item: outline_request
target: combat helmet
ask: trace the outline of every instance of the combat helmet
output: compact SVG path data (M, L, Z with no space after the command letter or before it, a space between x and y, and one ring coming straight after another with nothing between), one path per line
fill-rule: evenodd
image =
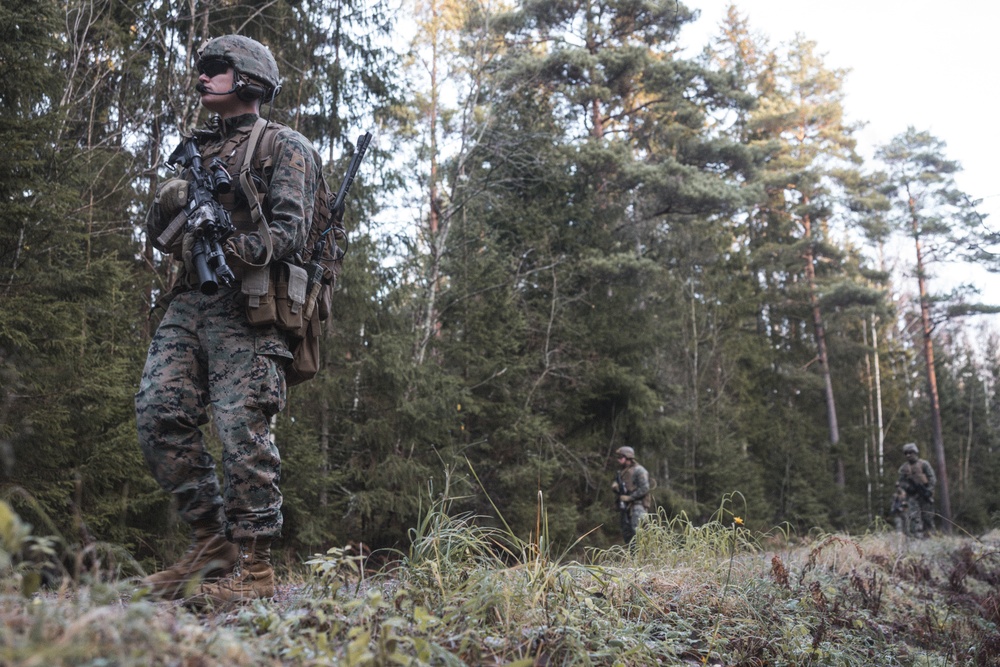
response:
M630 460L634 460L635 456L635 453L632 447L626 446L621 446L616 451L616 455L623 456Z
M269 49L258 41L244 36L232 34L210 39L198 50L198 61L199 69L205 60L223 60L229 63L235 71L235 80L240 83L242 77L247 77L263 85L258 87L252 83L243 86L236 92L243 99L244 95L239 94L245 91L246 96L261 98L263 102L271 102L281 88L277 64Z
M902 450L904 454L912 452L918 455L919 451L916 444L911 442L904 445Z

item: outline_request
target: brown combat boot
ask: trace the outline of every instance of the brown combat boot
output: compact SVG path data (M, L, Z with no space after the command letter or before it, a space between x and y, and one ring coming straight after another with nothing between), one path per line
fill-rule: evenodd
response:
M223 536L221 523L217 518L193 524L192 543L180 559L170 567L146 577L142 583L150 588L150 595L163 599L172 600L183 598L204 581L214 581L229 574L237 560L238 547Z
M239 552L237 561L230 575L214 583L203 583L196 594L187 600L185 605L194 609L215 608L262 599L271 599L275 594L273 569L270 558L270 539L266 538L238 540Z

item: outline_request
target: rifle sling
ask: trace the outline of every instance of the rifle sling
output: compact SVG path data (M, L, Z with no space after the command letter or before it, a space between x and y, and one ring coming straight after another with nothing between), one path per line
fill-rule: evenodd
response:
M270 263L273 252L273 244L268 225L261 206L261 197L254 183L250 173L252 159L264 130L268 124L266 120L259 117L256 121L250 136L240 171L240 182L250 206L252 219L258 226L258 231L266 249L266 255L264 261L259 265L246 262L252 268L264 268Z

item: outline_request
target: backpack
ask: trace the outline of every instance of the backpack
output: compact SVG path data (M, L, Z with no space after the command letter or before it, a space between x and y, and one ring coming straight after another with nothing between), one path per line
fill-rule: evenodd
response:
M653 492L658 486L655 478L649 475L647 470L649 489L646 495L642 499L642 504L647 511L651 509L655 506L655 501L653 496Z
M295 258L271 263L272 242L261 204L264 197L258 190L251 175L252 165L261 172L272 156L278 128L271 124L275 131L265 131L269 122L258 117L247 142L241 167L239 180L251 208L251 215L267 248L265 261L244 275L243 290L248 298L247 309L248 319L255 325L275 324L288 332L293 359L286 368L286 385L292 386L313 378L320 368L319 341L323 322L330 317L333 292L340 272L348 241L346 230L332 209L331 191L322 173L322 160L314 148L313 157L320 173L306 245Z

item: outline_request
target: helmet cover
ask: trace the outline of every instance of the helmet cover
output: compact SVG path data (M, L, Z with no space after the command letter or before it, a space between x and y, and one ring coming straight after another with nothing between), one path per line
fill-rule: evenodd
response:
M265 86L264 100L269 101L280 89L280 81L276 61L268 48L256 40L240 35L226 35L207 41L198 52L198 60L199 68L205 60L221 59L231 64L237 73L255 80Z

